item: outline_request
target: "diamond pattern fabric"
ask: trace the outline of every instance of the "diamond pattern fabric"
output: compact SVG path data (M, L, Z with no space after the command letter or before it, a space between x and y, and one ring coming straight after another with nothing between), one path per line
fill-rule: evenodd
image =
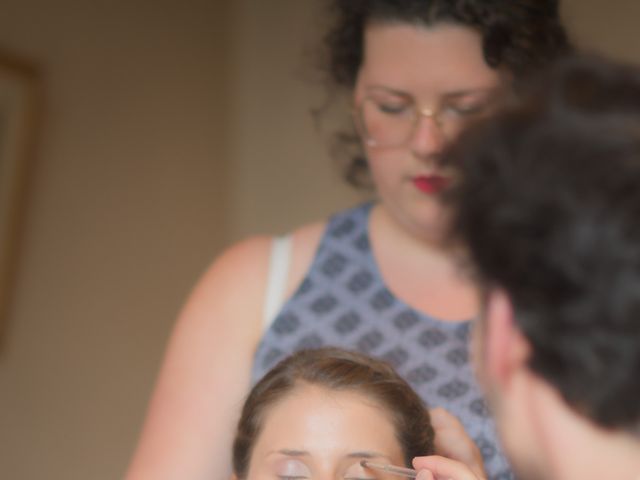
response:
M442 321L419 312L395 297L385 285L371 251L368 234L368 219L372 204L366 204L338 214L330 219L309 271L297 291L287 300L264 336L256 352L253 370L254 382L288 354L301 349L325 346L334 346L352 349L386 360L409 382L430 407L442 406L457 416L478 445L483 455L487 472L491 480L510 480L513 476L498 443L496 432L469 363L468 346L470 322L456 323Z

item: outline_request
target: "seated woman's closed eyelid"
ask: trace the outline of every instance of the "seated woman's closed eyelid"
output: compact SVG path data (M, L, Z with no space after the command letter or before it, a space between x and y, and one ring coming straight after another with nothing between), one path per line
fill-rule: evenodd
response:
M374 452L354 452L347 457L353 461L345 471L343 480L379 480L379 473L367 468L362 465L362 460L371 460L383 463L390 463L389 458L385 455Z
M274 476L280 480L306 480L311 478L311 472L307 464L300 458L296 455L295 457L286 457L278 459L272 468ZM284 452L277 452L286 455L288 454Z

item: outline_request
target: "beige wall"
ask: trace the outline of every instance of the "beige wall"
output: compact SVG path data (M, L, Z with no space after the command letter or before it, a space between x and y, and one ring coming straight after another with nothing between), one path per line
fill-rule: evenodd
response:
M230 219L230 235L235 238L258 232L283 232L301 223L320 218L353 202L359 197L340 181L339 170L328 156L326 143L314 126L310 110L325 101L324 90L313 67L317 57L317 40L320 35L318 20L322 4L315 0L234 0L237 22L232 35L233 54L234 100L231 134L232 159L231 202L233 213Z
M622 60L631 62L640 63L640 32L638 28L638 19L640 19L640 2L633 0L561 0L565 19L578 42L584 48Z
M193 280L225 240L225 125L219 113L226 107L226 3L207 0L129 0L125 1L37 0L2 0L0 7L0 46L33 59L42 68L47 98L42 141L32 179L15 302L0 359L0 479L118 479L132 447L165 340L177 310Z
M0 7L0 46L33 58L42 67L48 99L39 158L33 172L14 307L0 361L0 478L109 479L120 476L132 448L170 325L193 280L225 242L255 232L280 232L353 202L356 197L341 185L309 116L309 107L322 101L322 90L309 80L310 65L299 53L316 39L317 0L182 0L123 0L118 2L67 0L2 0ZM619 57L640 60L635 22L640 13L637 1L567 0L564 13L582 41Z

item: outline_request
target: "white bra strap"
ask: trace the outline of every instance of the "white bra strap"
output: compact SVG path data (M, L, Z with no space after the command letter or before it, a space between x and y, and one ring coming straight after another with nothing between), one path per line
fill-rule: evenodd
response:
M263 326L265 331L270 327L283 303L290 265L292 240L290 234L285 236L275 237L272 242L264 304L263 317Z

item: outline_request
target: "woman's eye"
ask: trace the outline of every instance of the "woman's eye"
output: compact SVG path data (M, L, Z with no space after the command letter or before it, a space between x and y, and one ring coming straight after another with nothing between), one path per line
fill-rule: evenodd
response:
M279 480L306 480L311 478L311 473L308 467L302 462L298 460L293 460L281 463L275 472L274 470L275 477Z
M378 103L377 107L380 112L390 115L399 115L404 113L409 110L409 106L402 104L403 105Z
M458 105L450 105L446 107L446 110L456 115L461 116L467 116L478 115L484 113L487 108L487 104L483 103L478 104Z
M343 480L377 480L378 477L372 472L368 469L364 469L359 462L351 465L345 472L344 471Z

